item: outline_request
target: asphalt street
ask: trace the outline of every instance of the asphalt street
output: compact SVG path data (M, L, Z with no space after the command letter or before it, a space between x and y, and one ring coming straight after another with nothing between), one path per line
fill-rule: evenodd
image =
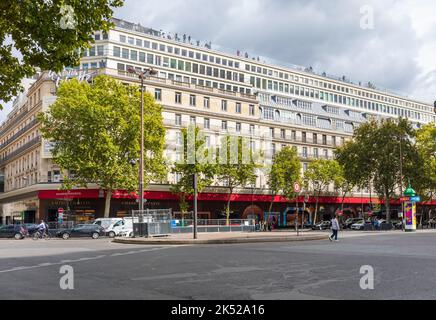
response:
M223 245L167 246L142 246L111 243L109 239L89 240L0 240L0 299L222 299L261 299L274 300L287 299L436 299L436 232L427 232L412 234L390 233L376 235L357 233L345 233L340 242L320 241ZM374 290L362 290L359 284L362 276L360 270L365 264L374 268ZM65 265L72 266L74 273L74 290L62 290L60 286L61 277L60 268Z

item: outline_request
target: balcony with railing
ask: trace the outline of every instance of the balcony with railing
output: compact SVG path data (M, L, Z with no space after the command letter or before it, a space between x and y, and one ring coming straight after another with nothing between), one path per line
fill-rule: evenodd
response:
M27 112L23 112L22 110L22 112L13 118L11 119L9 119L0 126L0 136L7 130L22 119L27 115Z
M301 159L314 160L318 160L322 159L327 160L333 160L334 158L334 156L328 155L322 155L318 154L318 155L306 153L303 152L298 154Z
M2 158L0 158L0 166L2 166L8 162L12 159L20 154L24 151L40 143L41 143L41 137L37 137L32 139L6 156Z
M160 77L150 76L144 77L144 82L150 84L156 83L185 88L199 90L208 92L212 94L231 96L236 98L240 98L252 100L254 104L257 100L255 95L233 91L226 90L212 87L203 86L186 82L168 79ZM120 76L124 78L128 78L130 81L135 80L139 82L138 76L134 74L127 71L117 69L105 68L103 69L98 69L97 72L102 73L109 75L116 76L114 75Z
M2 149L7 146L11 144L13 142L20 136L28 130L34 126L38 123L37 119L35 119L33 120L22 128L22 129L17 132L12 136L5 142L2 144L0 144L0 149Z

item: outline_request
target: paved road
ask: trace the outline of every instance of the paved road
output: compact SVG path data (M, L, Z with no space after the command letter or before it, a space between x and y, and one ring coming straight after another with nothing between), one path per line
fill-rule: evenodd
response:
M436 232L413 234L388 233L379 235L348 233L338 244L327 241L225 245L178 246L137 246L110 243L108 239L90 240L78 240L18 241L0 240L0 299L275 299L436 299L436 275L434 271L436 263ZM359 271L362 265L371 265L375 272L375 290L362 290L359 285L360 277ZM74 267L74 290L61 290L59 285L61 265L67 265Z

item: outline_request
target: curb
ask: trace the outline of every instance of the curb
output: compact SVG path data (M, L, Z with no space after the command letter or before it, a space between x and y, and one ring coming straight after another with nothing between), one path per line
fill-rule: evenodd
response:
M295 236L275 237L253 238L236 238L220 239L198 240L191 239L175 240L139 240L125 239L119 238L111 241L115 243L127 244L150 245L176 245L195 244L193 245L202 244L226 244L249 243L279 242L303 241L324 240L328 239L328 235L315 235L311 236L303 236L299 237Z

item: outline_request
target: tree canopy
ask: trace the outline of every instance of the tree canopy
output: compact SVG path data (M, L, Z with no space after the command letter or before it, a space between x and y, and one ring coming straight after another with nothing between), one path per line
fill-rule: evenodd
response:
M181 159L175 162L171 172L180 174L180 180L173 185L171 187L172 192L178 195L180 203L180 208L183 215L187 210L188 206L185 198L194 194L194 191L192 177L194 173L197 174L197 191L200 192L206 187L212 184L215 172L216 172L216 165L207 159L214 154L206 145L205 137L200 131L198 127L190 126L190 127L182 129L182 146Z
M433 199L436 195L436 127L434 123L429 123L416 131L416 136L415 143L416 153L414 153L409 165L410 179L413 186L423 200L428 200Z
M221 145L219 152L219 163L217 163L217 169L216 171L218 180L224 182L226 187L229 191L228 195L228 199L226 207L226 218L228 224L230 213L230 208L231 196L236 187L245 187L249 184L254 184L256 180L256 170L259 166L256 161L254 152L247 147L247 142L242 137L226 135L222 138Z
M293 186L296 181L299 181L301 174L301 163L295 148L287 146L288 147L283 148L273 156L273 161L268 176L268 183L272 198L269 211L271 211L274 199L276 195L281 194L288 199L291 199L296 196Z
M304 185L307 190L312 190L313 194L316 198L315 215L313 222L316 222L318 210L319 197L324 193L328 191L328 187L333 183L336 188L343 183L343 176L342 169L339 163L335 160L318 159L313 161L309 164L307 169L304 175Z
M75 1L53 0L1 0L0 5L0 70L0 99L7 102L21 90L21 78L33 76L36 67L45 70L60 71L66 66L78 66L82 50L88 47L94 40L92 36L94 32L100 30L108 32L110 24L109 20L113 13L112 8L123 6L123 0L79 0ZM15 49L21 57L17 57L13 54Z
M63 186L68 189L74 186L85 186L89 183L97 183L107 193L105 212L105 216L109 215L110 196L113 190L119 189L129 191L137 191L139 165L138 161L140 153L140 93L137 86L126 86L114 79L104 75L100 75L94 79L91 85L85 82L80 82L75 79L61 83L57 95L57 100L46 113L40 113L38 117L42 124L41 132L44 138L54 142L52 153L54 162L64 171L68 170L74 172L74 179L67 179ZM144 184L147 185L150 181L161 179L165 173L165 163L163 157L163 153L165 133L160 105L156 104L153 97L146 93L144 99L144 148L145 152L144 163Z
M416 151L414 145L415 131L407 120L403 118L398 119L384 119L380 121L373 119L364 123L355 130L352 141L348 142L345 146L337 151L338 160L344 167L344 173L347 180L359 186L362 186L368 183L372 183L379 197L385 200L386 212L387 221L390 221L390 200L395 197L397 191L402 179L404 188L407 181L403 177L409 177L416 176L417 168L421 166L423 160Z

